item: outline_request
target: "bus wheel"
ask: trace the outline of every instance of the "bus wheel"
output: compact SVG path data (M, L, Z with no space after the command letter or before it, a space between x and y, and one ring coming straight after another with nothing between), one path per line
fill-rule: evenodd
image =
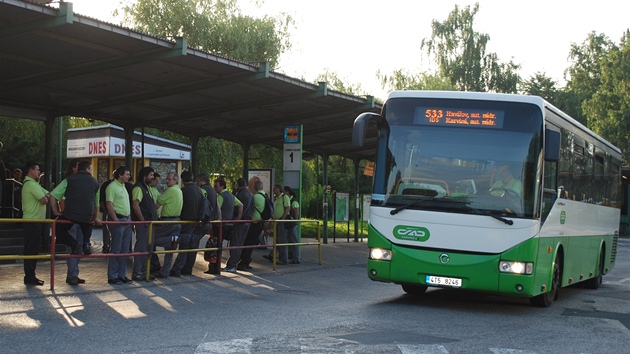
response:
M530 299L531 304L535 306L542 307L549 307L553 302L553 301L558 299L558 294L561 283L561 260L558 254L554 262L552 282L550 291L537 296Z
M408 294L413 295L421 295L425 293L428 287L425 285L402 285L403 290Z
M584 283L584 287L591 289L598 289L603 279L603 273L605 258L604 251L602 250L600 254L600 257L598 267L597 274L595 277L588 280Z

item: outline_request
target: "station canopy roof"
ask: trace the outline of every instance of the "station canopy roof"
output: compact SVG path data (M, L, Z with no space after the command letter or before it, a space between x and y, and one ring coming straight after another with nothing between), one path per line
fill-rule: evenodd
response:
M316 154L338 155L350 158L372 159L377 134L374 126L370 128L365 149L354 149L351 145L353 120L362 112L379 112L381 108L372 97L359 97L329 90L324 83L314 84L271 71L266 64L253 65L188 47L185 39L166 40L73 13L71 3L62 3L56 8L18 0L0 0L0 116L43 120L68 115L96 119L120 126L151 127L170 131L191 137L211 136L238 143L261 144L283 148L283 127L289 125L303 125L303 146L305 151Z

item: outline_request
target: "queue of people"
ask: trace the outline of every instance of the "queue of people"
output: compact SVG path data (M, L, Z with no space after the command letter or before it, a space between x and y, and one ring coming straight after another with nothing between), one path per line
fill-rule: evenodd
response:
M161 195L155 187L160 177L152 167L141 167L135 184L131 184L131 170L122 165L113 172L113 178L100 185L92 175L92 166L90 161L72 160L64 180L49 193L37 182L41 173L38 163L30 161L24 166L25 177L21 194L23 219L45 219L48 204L54 217L64 222L57 224L57 243L65 244L71 255L91 254L90 241L93 225L101 225L103 220L121 223L103 224L103 252L121 256L108 257L107 282L114 285L143 280L151 280L192 274L197 252L180 252L173 263L173 253L164 254L162 265L156 254L151 255L151 274L147 275L147 255L134 255L130 279L127 275L126 259L129 252L141 253L161 247L167 250L183 250L199 248L199 243L204 235L209 234L211 244L217 245L219 233L233 247L257 245L264 223L261 214L267 197L261 181L255 181L256 194L250 193L245 179L239 178L234 194L228 191L225 180L221 178L214 180L213 189L206 174L196 177L188 170L181 174L182 188L176 173L167 173L165 180L167 188ZM285 219L289 216L299 215L299 205L292 190L288 186L274 185L275 209L272 219ZM49 231L49 224L42 222L24 222L24 255L37 255ZM232 249L223 271L235 273L239 270L250 270L252 249ZM177 221L199 221L202 198L208 198L211 211L211 220L243 220L237 223L181 224ZM278 243L298 243L295 224L277 223ZM71 285L85 284L85 280L79 277L79 257L68 257L66 282ZM27 259L24 263L24 285L40 285L45 283L35 275L37 260ZM278 247L279 257L277 264L300 264L299 246L293 246L293 258L289 262L287 246ZM153 241L149 244L149 223L124 223L132 221L159 221L172 222L155 224L153 230ZM220 264L220 260L209 261L209 273ZM133 234L136 242L132 248ZM273 254L264 256L271 260Z

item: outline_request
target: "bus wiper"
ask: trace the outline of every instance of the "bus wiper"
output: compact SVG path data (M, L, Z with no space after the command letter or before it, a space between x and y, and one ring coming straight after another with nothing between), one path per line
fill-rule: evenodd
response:
M425 201L423 200L417 200L413 202L405 205L403 205L398 207L393 210L390 211L390 215L395 215L404 209L406 209L413 206L422 201Z
M491 217L501 221L508 225L513 225L513 220L510 220L498 215L490 214L489 213L485 215L487 215Z
M503 222L508 225L512 225L514 224L513 220L507 219L501 216L494 214L490 212L486 212L479 210L471 208L470 207L469 211L474 214L477 214L489 216Z

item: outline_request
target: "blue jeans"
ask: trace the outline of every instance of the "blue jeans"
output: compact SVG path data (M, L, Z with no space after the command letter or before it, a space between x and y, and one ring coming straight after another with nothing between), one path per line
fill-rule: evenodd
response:
M173 268L172 267L173 272L178 272L191 273L195 263L197 255L197 252L182 252L177 255ZM199 242L203 236L203 232L202 227L195 227L192 233L180 234L179 239L179 250L191 249L199 248Z
M290 243L298 243L297 230L297 226L293 226L293 227L286 229L289 244ZM293 260L299 262L300 260L300 247L298 246L292 246Z
M276 233L276 244L283 244L287 243L287 231L285 228L283 223L275 223ZM278 254L277 261L287 263L288 261L288 246L277 246ZM273 248L269 254L270 257L273 257Z
M111 239L111 253L113 254L128 253L132 235L132 224L118 224L116 225L110 225ZM108 260L108 279L126 278L126 257L110 257ZM122 217L117 219L120 221L129 221L131 217Z

